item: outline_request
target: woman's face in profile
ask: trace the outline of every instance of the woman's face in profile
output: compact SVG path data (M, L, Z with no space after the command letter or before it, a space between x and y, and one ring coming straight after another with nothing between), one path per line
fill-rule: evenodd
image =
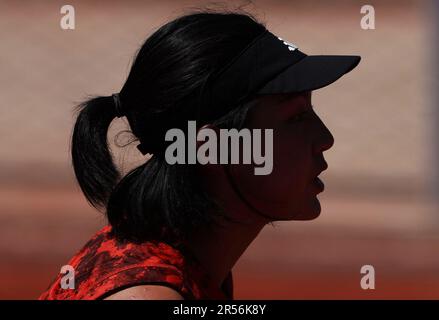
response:
M249 111L244 127L251 129L273 129L273 166L271 174L265 175L254 175L254 165L230 165L230 172L240 191L251 204L265 215L273 217L273 221L278 220L310 220L319 216L321 209L317 194L323 191L323 187L315 178L328 167L322 153L332 147L334 139L330 132L312 108L311 99L311 91L299 94L260 95L255 104Z

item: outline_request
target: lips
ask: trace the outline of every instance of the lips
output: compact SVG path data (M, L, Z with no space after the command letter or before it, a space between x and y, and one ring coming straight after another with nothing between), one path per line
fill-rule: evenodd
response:
M319 192L323 192L324 190L324 183L317 177L315 178L314 178L312 182L313 184Z
M324 164L321 169L320 169L316 175L316 176L312 181L313 186L315 186L315 187L319 192L323 192L325 187L324 188L324 183L318 178L318 174L319 175L328 168L328 165L325 161Z

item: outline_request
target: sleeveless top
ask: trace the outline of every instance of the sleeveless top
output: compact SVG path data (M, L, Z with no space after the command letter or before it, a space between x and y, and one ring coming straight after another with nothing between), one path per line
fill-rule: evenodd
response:
M231 270L220 288L214 285L206 272L193 256L186 252L184 256L181 251L166 243L158 241L149 241L139 244L128 242L120 243L111 234L111 226L107 225L93 236L77 254L69 261L68 265L72 266L74 271L74 289L63 289L60 284L64 274L59 274L45 292L40 295L39 300L61 300L80 299L91 300L102 299L118 291L132 286L154 284L167 286L179 292L185 300L201 299L206 300L220 300L233 299L233 282Z

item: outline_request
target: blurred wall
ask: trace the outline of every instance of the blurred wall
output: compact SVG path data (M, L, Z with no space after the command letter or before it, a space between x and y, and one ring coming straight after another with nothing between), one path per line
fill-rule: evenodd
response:
M236 298L376 298L439 297L439 279L435 271L439 265L436 252L439 220L433 198L434 177L439 177L435 158L439 153L434 136L437 126L433 87L434 28L431 1L368 1L375 8L376 30L360 29L362 1L230 1L224 6L230 9L242 5L264 22L272 32L293 43L308 54L359 54L363 58L358 68L332 85L313 94L315 109L335 136L335 147L324 154L330 168L323 176L327 189L321 196L322 214L316 221L304 223L277 223L275 228L266 228L235 267ZM203 1L73 1L76 13L76 30L62 30L59 26L61 1L20 2L3 0L0 4L1 71L0 76L1 97L0 124L2 146L0 156L0 298L34 298L40 293L68 259L105 221L102 215L89 207L76 185L70 163L69 142L74 120L72 107L89 94L107 95L119 91L128 73L134 54L146 37L172 18L210 3ZM133 144L120 149L114 145L115 134L129 128L125 119L116 119L109 133L114 155L124 172L144 161ZM377 290L365 293L359 286L359 269L366 264L373 264L377 270Z

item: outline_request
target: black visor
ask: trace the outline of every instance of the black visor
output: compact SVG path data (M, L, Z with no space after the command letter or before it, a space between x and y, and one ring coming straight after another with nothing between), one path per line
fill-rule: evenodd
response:
M142 143L136 147L144 154L151 153L164 147L164 134L169 128L187 125L187 120L196 120L198 125L203 125L224 115L241 104L249 100L257 94L276 94L309 91L321 88L330 84L357 66L361 58L357 56L323 55L309 56L299 50L295 45L284 40L265 30L248 45L233 59L218 72L209 79L203 93L201 106L194 113L190 110L191 114L179 115L164 115L157 116L148 128L150 133L145 132L146 139L141 139ZM178 119L173 122L168 119Z
M269 94L284 93L308 91L315 90L326 86L332 83L357 66L361 58L358 56L307 56L295 64L289 67L284 71L279 74L272 80L267 83L258 93L263 94Z
M267 30L258 37L251 43L216 76L211 87L210 100L202 111L203 117L210 120L214 119L235 107L237 103L243 102L254 94L276 94L309 91L321 88L332 83L357 66L360 61L360 56L321 55L309 56L302 52L294 45L276 36Z

